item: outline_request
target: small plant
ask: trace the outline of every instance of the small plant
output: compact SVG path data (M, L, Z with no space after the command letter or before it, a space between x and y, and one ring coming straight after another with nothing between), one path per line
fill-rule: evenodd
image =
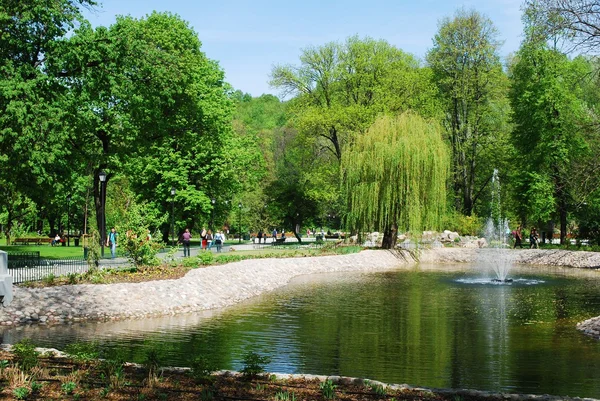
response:
M208 382L212 380L212 375L217 369L216 365L209 360L203 355L200 355L193 360L191 364L191 374L193 379L197 382Z
M243 355L243 367L241 371L244 377L248 378L255 377L266 371L265 370L265 366L272 360L267 356L262 356L254 352L250 351Z
M78 281L79 275L76 273L69 273L67 276L67 280L68 284L73 285L77 283Z
M33 394L37 393L43 388L42 383L39 383L35 381L32 381L30 385L32 395Z
M110 387L107 386L107 387L102 388L100 391L100 395L102 398L106 398L109 395L110 391Z
M294 392L284 391L280 389L280 390L276 392L275 396L275 400L278 401L295 401L295 394Z
M27 387L18 387L13 390L13 394L17 400L23 400L27 398L30 394L30 389Z
M321 391L322 394L325 399L334 399L335 397L335 389L337 386L333 384L334 383L330 380L326 380L325 382L320 383L320 387Z
M370 386L370 390L377 395L377 396L382 397L387 395L387 392L385 386L381 384L371 384Z
M35 349L35 347L32 342L28 339L24 339L14 344L12 350L15 356L16 361L23 371L28 372L39 364L39 353Z
M152 348L147 351L146 356L144 362L144 366L148 372L148 386L152 388L157 381L158 381L159 377L159 369L161 365L161 358L157 349Z
M75 389L77 388L77 384L74 382L70 381L61 384L61 389L66 395L70 395L74 393Z
M257 392L261 392L265 390L266 387L260 383L256 383L256 385L255 389Z
M200 397L201 401L212 401L214 397L214 394L211 389L207 388L205 388L201 390Z

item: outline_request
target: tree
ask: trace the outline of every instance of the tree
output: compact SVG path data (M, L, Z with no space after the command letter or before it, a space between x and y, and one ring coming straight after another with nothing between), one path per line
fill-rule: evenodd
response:
M440 23L439 30L434 39L434 45L427 55L427 60L444 102L452 152L452 184L454 191L456 209L467 215L471 215L480 194L491 178L493 169L499 167L487 162L491 154L504 154L496 151L508 133L507 81L502 69L498 52L501 43L497 40L498 34L491 20L474 11L457 11L453 19L447 18Z
M576 178L582 170L578 165L590 155L583 128L586 117L586 106L581 100L581 79L590 71L581 59L571 60L556 50L549 49L545 42L531 41L525 43L519 51L516 64L512 67L512 79L511 100L513 106L515 127L513 134L514 145L520 156L517 162L522 170L517 178L517 197L520 207L520 213L523 218L528 217L535 221L547 221L555 214L559 216L561 235L561 244L565 243L567 232L567 219L569 211L574 209L578 184Z
M76 158L91 162L96 210L101 209L98 171L105 170L108 174L108 182L120 172L134 178L130 182L135 192L153 208L168 210L171 186L177 188L178 218L186 225L193 225L210 215L212 206L210 200L214 193L235 191L252 170L252 155L245 158L248 141L233 135L230 122L232 110L223 71L200 50L201 44L196 33L180 17L167 13L154 13L140 20L124 16L109 28L100 27L95 30L85 23L62 45L63 53L52 66L63 76L63 85L69 89L68 108L73 134L67 139ZM162 230L166 240L169 231L166 223Z
M600 45L600 3L596 0L526 0L525 5L525 11L528 19L533 22L532 26L536 28L535 33L544 39L553 39L555 46L560 38L571 44L576 48L583 51L596 51Z
M343 192L347 207L346 223L349 229L359 233L376 230L384 232L383 248L395 247L398 229L415 233L428 229L438 228L446 210L446 184L449 162L447 147L442 137L442 129L436 122L426 120L413 113L405 113L397 117L379 117L363 136L359 137L343 157L341 168Z
M385 41L354 36L347 39L345 43L330 42L322 46L304 49L300 57L300 66L276 66L271 73L271 85L281 90L286 95L296 95L292 110L295 115L295 122L299 132L322 139L322 145L337 161L341 160L344 147L351 143L355 135L367 129L379 113L386 111L400 112L410 109L416 109L428 115L435 113L434 98L435 90L431 85L426 73L421 71L418 61L412 56L396 48Z
M3 1L0 5L0 162L4 165L0 172L0 210L6 210L8 216L5 231L9 243L11 226L15 218L22 217L25 209L18 205L27 205L31 200L35 200L39 209L52 209L51 201L55 198L65 199L65 187L70 187L68 180L60 178L69 176L68 149L63 146L61 117L65 114L60 105L64 92L48 68L48 61L56 53L61 39L81 20L80 7L94 6L95 2L91 0L60 0L49 2L41 0L21 1Z

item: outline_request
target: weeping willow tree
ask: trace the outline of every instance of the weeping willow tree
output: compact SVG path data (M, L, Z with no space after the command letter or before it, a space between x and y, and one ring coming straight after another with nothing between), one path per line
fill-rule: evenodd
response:
M360 136L343 156L341 165L342 187L348 209L346 220L347 228L354 232L384 231L383 247L389 249L395 247L398 230L416 233L426 229L439 228L446 206L446 184L450 162L447 147L443 140L440 125L409 112L395 117L384 116L377 119L364 136Z

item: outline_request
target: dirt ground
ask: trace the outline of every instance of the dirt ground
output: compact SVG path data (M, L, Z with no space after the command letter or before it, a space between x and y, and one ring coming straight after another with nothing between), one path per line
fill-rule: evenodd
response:
M348 383L330 385L329 392L322 389L320 380L293 379L281 380L267 374L252 378L244 378L237 375L227 374L212 376L211 380L195 381L189 372L179 371L166 371L151 375L146 368L126 364L122 371L117 366L99 362L78 362L62 357L47 356L40 358L35 367L25 373L17 364L11 353L3 351L0 354L0 400L13 400L17 399L36 400L198 400L206 401L217 400L271 400L278 401L323 400L333 399L347 401L378 400L447 400L456 401L456 397L443 397L429 392L406 390L392 390L366 383L359 385Z

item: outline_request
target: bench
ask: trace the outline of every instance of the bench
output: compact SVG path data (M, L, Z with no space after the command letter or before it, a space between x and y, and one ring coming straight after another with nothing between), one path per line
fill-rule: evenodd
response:
M285 237L283 238L276 238L272 243L273 246L280 245L284 244L286 239Z
M51 243L52 239L51 238L43 237L31 237L27 238L23 237L25 238L17 238L13 240L12 241L13 244L29 245L30 244L40 245L44 243Z

